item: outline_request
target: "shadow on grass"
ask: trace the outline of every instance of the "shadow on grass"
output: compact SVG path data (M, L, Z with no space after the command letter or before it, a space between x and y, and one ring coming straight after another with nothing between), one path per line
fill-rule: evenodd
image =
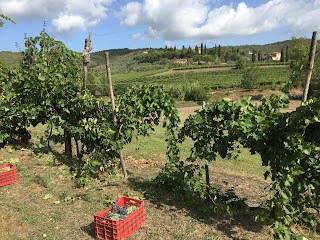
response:
M60 165L62 164L67 166L71 169L75 168L77 166L79 159L75 156L70 157L65 155L62 151L62 153L54 149L52 149L47 146L37 147L39 146L32 146L28 147L33 151L34 154L49 154L49 153L53 154L54 158L53 159L53 165Z
M93 238L95 238L95 225L93 221L92 223L91 223L88 225L80 227L81 230L86 234Z
M179 197L172 192L170 192L163 188L155 186L152 181L141 178L133 177L128 179L128 187L140 192L144 192L144 197L157 207L155 208L161 209L166 205L171 206L179 210L185 210L189 216L203 223L215 226L216 229L220 231L226 236L232 239L239 240L248 238L239 238L240 230L234 230L239 228L250 232L259 233L263 231L268 224L265 222L255 222L254 217L263 209L256 207L258 208L234 209L231 213L221 212L217 213L210 209L210 201L204 201L198 206L191 202L182 200L183 196ZM200 206L202 210L198 210Z
M252 101L260 101L262 99L263 95L261 94L257 94L259 95L252 95L251 98Z
M15 139L10 139L8 143L8 144L5 145L10 146L15 150L27 149L31 148L31 144L23 142L23 141Z

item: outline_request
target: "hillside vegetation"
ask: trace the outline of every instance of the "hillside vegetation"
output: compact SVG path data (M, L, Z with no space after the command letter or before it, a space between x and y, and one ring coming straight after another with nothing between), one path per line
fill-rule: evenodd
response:
M241 56L239 52L227 52L227 47L223 47L225 54L220 57L217 61L204 63L199 59L198 63L194 64L192 59L202 57L202 55L196 55L190 56L187 64L180 64L176 62L177 56L184 51L165 49L138 49L134 50L126 49L121 49L109 50L110 56L111 70L115 95L122 94L131 86L142 84L149 84L164 85L164 89L168 91L172 97L178 100L205 101L209 100L212 96L210 92L214 90L243 87L248 88L263 88L267 87L275 88L289 79L290 73L288 66L275 66L278 68L261 68L260 65L265 66L272 64L280 64L277 62L261 62L253 63L247 60L245 64L251 68L258 68L249 73L254 79L249 85L242 82L242 80L249 70L244 69L237 69L237 61ZM87 87L94 95L109 95L109 88L106 80L105 51L91 53L91 62L88 67L89 70ZM18 62L21 58L20 53L1 52L0 59L6 66L13 68L19 68ZM160 57L158 61L147 62L154 56ZM226 60L228 55L236 57L232 60ZM146 62L142 59L147 58ZM222 61L228 61L224 64Z
M22 56L19 52L15 52L3 51L1 52L0 53L0 62L1 62L6 66L11 68L15 68L19 67L19 64L22 58Z
M147 50L160 50L158 49L132 49L125 48L121 49L112 49L103 51L91 52L91 60L90 67L94 68L98 67L104 70L105 61L105 57L104 55L105 51L109 51L110 55L111 64L113 74L124 73L134 71L143 71L147 68L151 68L149 70L160 67L153 64L153 66L146 65L142 67L139 67L140 64L133 60L136 55ZM252 49L265 53L280 52L282 48L289 46L289 51L296 40L288 40L286 41L278 42L262 45L247 45L225 46L221 46L221 52L224 53L228 52L232 52L232 49L237 50L238 48L240 52L247 52L252 51ZM3 62L6 66L17 67L21 58L21 54L18 52L0 51L0 62ZM299 41L304 41L309 43L311 41L308 39L299 39ZM167 67L164 63L162 66Z
M310 41L307 39L294 39L263 45L225 46L216 46L210 47L199 45L199 51L202 53L196 53L190 46L179 50L175 48L147 49L128 49L128 48L108 50L110 54L111 72L114 83L114 88L115 94L123 94L127 88L137 84L141 84L150 83L164 85L165 89L169 91L172 97L179 100L192 100L197 101L208 100L210 97L210 91L222 89L243 87L246 88L275 88L289 79L291 72L288 66L288 62L272 61L268 61L260 59L262 55L266 56L274 52L280 52L282 48L287 50L287 61L292 54L292 49L295 44ZM88 78L88 87L91 92L98 95L108 95L108 85L106 84L105 51L91 52L91 61L88 67L89 71ZM18 62L21 60L21 54L17 52L0 52L0 61L6 66L13 68L19 68ZM255 80L248 84L243 81L244 76L248 77L248 73ZM181 56L187 60L184 64L176 62ZM249 52L254 52L254 58L250 57ZM277 66L282 63L286 66ZM257 68L251 72L251 68Z

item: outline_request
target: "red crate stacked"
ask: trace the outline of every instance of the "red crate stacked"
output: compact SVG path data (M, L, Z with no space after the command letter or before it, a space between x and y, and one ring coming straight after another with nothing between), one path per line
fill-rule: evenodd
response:
M126 238L142 226L143 226L145 222L145 218L144 201L136 199L123 196L114 204L121 206L122 207L127 204L132 206L136 206L138 208L135 211L122 220L111 220L110 218L106 218L105 215L110 211L112 207L110 207L104 211L100 212L94 213L94 217L96 237L97 239L108 240L122 240Z
M1 166L0 167L0 187L3 186L17 182L18 179L17 174L16 168L14 164L6 163Z

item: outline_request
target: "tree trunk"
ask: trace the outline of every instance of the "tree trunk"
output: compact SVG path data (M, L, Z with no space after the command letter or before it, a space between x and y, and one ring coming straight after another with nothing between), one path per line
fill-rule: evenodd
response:
M71 135L67 129L64 129L65 143L65 155L69 157L72 157L72 150Z

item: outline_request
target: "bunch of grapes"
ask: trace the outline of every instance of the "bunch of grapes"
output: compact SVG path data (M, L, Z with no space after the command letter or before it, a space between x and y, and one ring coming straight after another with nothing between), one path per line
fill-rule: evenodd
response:
M111 220L115 220L124 219L129 215L134 212L137 208L136 206L131 206L127 204L126 204L122 207L118 205L113 205L110 211L106 214L105 215L106 218L110 218Z
M119 213L121 208L119 205L113 205L111 209L111 212L115 214Z

